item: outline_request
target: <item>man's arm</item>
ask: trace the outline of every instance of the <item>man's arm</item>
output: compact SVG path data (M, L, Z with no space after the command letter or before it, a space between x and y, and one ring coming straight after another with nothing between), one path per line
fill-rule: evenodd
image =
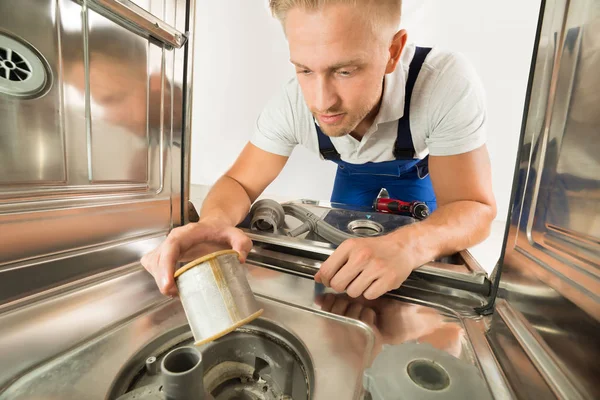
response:
M411 236L418 262L422 264L444 255L448 255L463 250L481 242L489 235L491 224L496 215L496 202L492 191L490 162L486 146L481 147L465 154L449 156L429 156L429 163L430 175L436 196L439 208L427 219L418 224L407 227L409 232L396 232L391 234L403 237L407 234Z
M346 240L322 265L320 271L314 276L316 280L340 292L346 290L351 297L363 295L368 299L374 299L388 291L399 287L414 269L440 256L451 254L479 243L489 235L490 226L496 214L496 206L491 186L491 168L486 146L460 155L430 157L429 168L439 207L431 216L424 221L406 226L382 237Z
M287 162L288 157L282 156L267 152L248 142L234 164L215 184L211 189L203 203L200 215L200 220L218 220L230 226L235 226L243 220L249 211L251 205L271 182L277 177Z
M286 163L288 157L272 154L248 143L234 164L226 174L217 181L204 201L199 222L185 225L172 230L165 241L157 248L143 257L141 263L154 277L161 292L167 295L177 294L173 276L176 263L181 260L194 258L206 253L208 245L227 245L240 253L240 257L243 262L252 246L250 239L235 226L245 218L251 204L278 175Z

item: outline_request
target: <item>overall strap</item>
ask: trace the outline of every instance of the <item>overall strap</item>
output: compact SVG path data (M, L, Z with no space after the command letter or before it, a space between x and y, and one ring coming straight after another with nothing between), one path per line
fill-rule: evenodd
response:
M319 151L322 156L325 160L338 161L342 158L335 148L329 136L325 135L315 121L315 126L316 128L319 146Z
M417 78L424 62L432 48L416 47L414 57L410 64L409 69L405 92L404 111L403 115L398 122L397 138L394 147L394 155L397 160L409 159L413 159L415 154L415 150L412 138L412 134L410 129L409 114L412 95Z

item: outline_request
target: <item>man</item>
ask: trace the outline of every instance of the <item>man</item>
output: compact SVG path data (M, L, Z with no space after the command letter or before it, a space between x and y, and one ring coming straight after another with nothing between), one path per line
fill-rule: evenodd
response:
M426 220L402 228L382 237L346 240L323 264L314 280L353 297L375 298L401 285L413 269L439 256L462 250L484 240L497 211L491 187L491 174L484 133L485 112L482 91L474 72L462 58L449 52L406 46L407 32L398 29L402 0L270 0L272 13L282 22L297 75L260 115L254 135L229 171L217 181L204 202L199 222L174 229L162 245L142 259L142 263L154 276L163 294L176 294L172 273L177 260L190 257L202 243L209 241L226 244L240 252L243 262L252 243L236 226L246 215L252 203L280 173L295 145L300 144L339 164L331 201L355 205L370 205L384 186L395 199L426 201L434 211Z

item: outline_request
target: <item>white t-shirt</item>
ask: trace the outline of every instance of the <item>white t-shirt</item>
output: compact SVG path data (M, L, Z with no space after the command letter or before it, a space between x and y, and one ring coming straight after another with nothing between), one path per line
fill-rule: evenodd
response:
M486 137L484 128L486 117L484 96L481 83L475 71L465 58L459 54L433 48L427 57L418 76L413 92L410 109L410 126L417 159L423 158L428 154L439 156L462 154L478 148L485 143ZM395 71L385 76L382 104L373 124L360 142L349 135L330 138L343 161L356 164L394 160L393 151L397 133L398 121L404 114L405 87L410 63L415 53L415 45L407 45ZM293 78L286 84L281 92L270 101L259 116L251 143L263 150L283 156L289 156L296 145L300 144L320 155L314 119L304 99L297 79Z

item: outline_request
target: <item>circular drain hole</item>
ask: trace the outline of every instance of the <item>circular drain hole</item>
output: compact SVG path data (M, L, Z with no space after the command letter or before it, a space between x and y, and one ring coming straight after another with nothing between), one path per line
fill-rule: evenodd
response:
M188 354L186 349L193 346L193 338L185 326L166 333L147 346L129 363L122 368L123 373L116 377L113 386L112 393L106 398L120 400L128 400L150 398L162 398L167 387L165 377L168 373L188 371L201 364L204 390L214 400L305 400L312 398L315 371L307 348L293 333L269 320L257 319L252 322L214 341L195 347L201 353L199 358L193 354ZM151 370L156 363L162 365L158 371Z
M309 386L306 374L306 366L301 360L295 349L288 347L268 334L264 336L258 332L242 328L206 346L202 350L205 366L204 384L205 390L213 396L215 400L228 400L232 399L247 400L278 400L290 398L297 399L309 399Z
M47 67L45 61L33 50L26 44L6 35L0 34L0 93L21 97L30 97L41 93L47 85L48 81Z
M348 225L348 230L356 235L363 236L375 236L381 234L384 230L383 226L376 222L369 220L357 220L351 221Z
M450 384L450 378L448 374L441 366L434 362L429 360L420 359L411 362L407 367L407 371L410 378L413 382L422 388L434 391L438 391L447 388Z

